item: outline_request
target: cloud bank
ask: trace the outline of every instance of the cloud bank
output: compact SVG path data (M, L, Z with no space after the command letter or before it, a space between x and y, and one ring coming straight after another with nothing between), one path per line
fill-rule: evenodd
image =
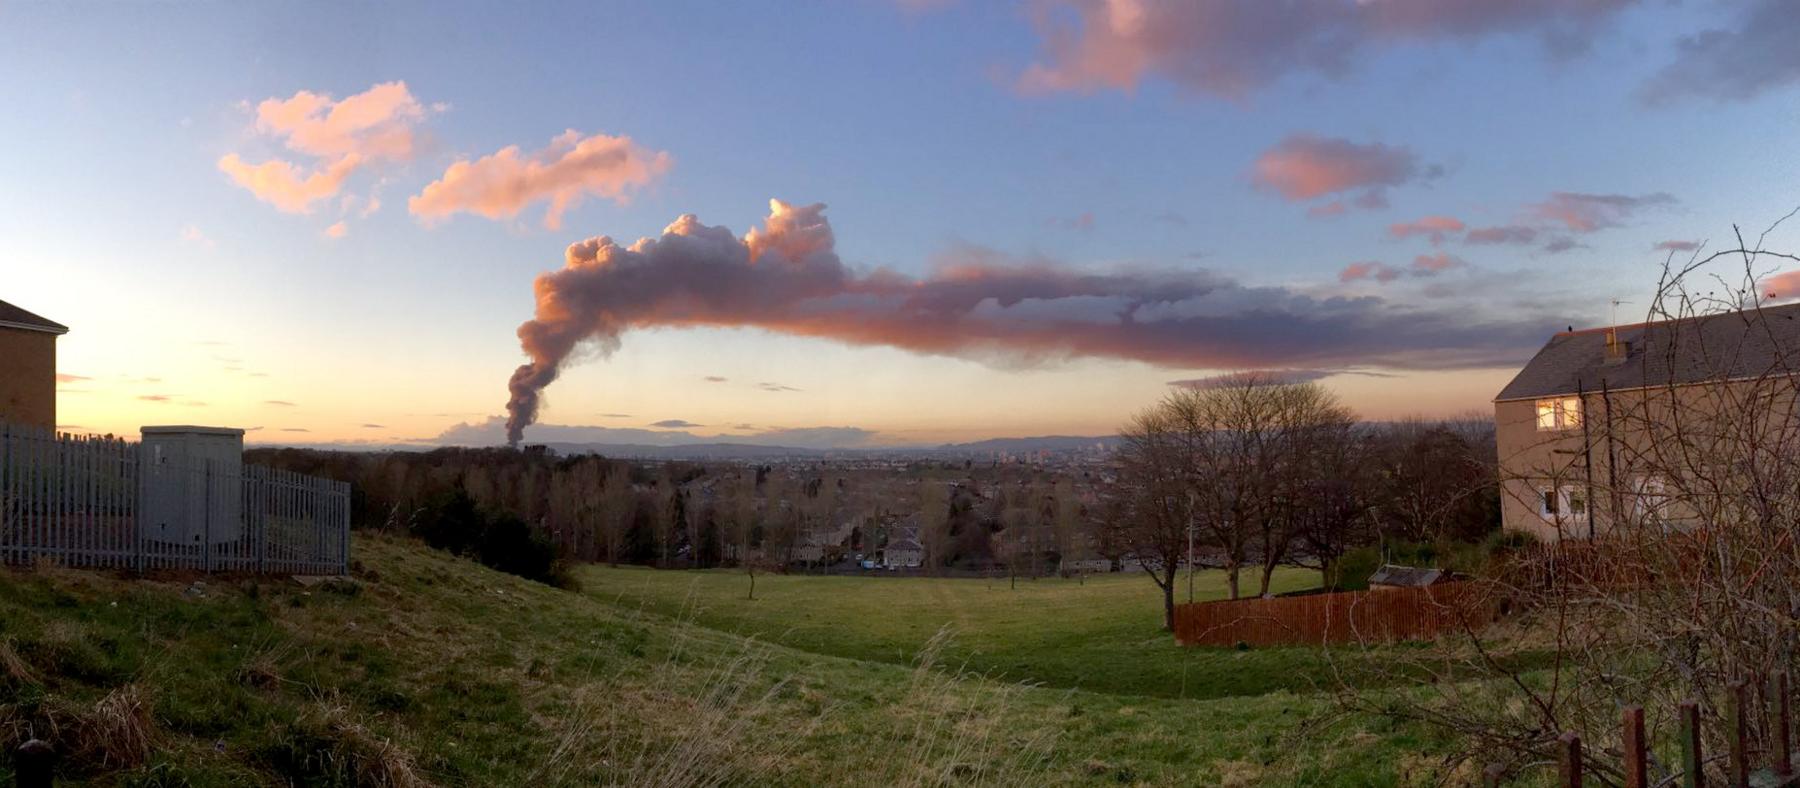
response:
M1402 368L1456 368L1512 363L1536 346L1557 319L1514 315L1502 321L1484 320L1464 310L1433 311L1402 306L1374 297L1319 297L1280 287L1251 287L1203 270L1091 272L966 249L917 279L885 269L856 273L839 259L823 204L795 205L773 199L766 223L741 236L687 214L668 226L661 235L623 246L607 236L594 237L568 246L564 267L535 279L536 314L516 331L527 359L509 378L508 440L516 443L538 414L543 390L555 381L579 345L590 345L602 358L617 349L628 331L651 327L753 327L784 334L1015 364L1081 356L1126 359L1175 368L1378 365Z
M1132 90L1151 77L1169 81L1189 93L1239 100L1291 74L1310 73L1333 77L1347 73L1369 52L1404 44L1527 34L1541 38L1554 55L1582 52L1610 18L1637 0L1308 0L1304 2L1275 2L1271 0L1051 0L1035 5L1034 23L1044 41L1040 59L1023 70L1017 85L1026 92ZM1772 7L1786 0L1762 0Z

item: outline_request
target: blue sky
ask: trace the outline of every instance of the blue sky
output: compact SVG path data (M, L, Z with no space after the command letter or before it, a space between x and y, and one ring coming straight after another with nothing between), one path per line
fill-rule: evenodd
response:
M1544 40L1560 11L1492 21L1491 3L1457 0L1407 28L1357 28L1348 64L1323 70L1279 59L1236 96L1193 74L1235 3L1194 4L1195 14L1168 12L1169 35L1120 43L1158 47L1126 86L1027 91L1019 78L1034 64L1079 71L1056 56L1048 23L1094 37L1083 3L867 3L666 3L504 7L491 4L5 4L0 16L0 95L10 118L0 129L0 297L73 326L62 342L61 419L76 428L119 431L158 421L233 423L268 441L416 441L504 415L507 376L523 357L513 330L533 316L532 278L563 266L564 247L591 236L653 237L681 213L742 233L764 221L769 198L824 204L840 261L854 272L882 267L922 280L973 253L1076 270L1157 270L1328 297L1379 297L1385 310L1427 309L1509 324L1528 337L1561 323L1601 324L1614 297L1644 309L1667 240L1724 239L1734 221L1758 229L1800 202L1793 143L1800 67L1790 52L1754 50L1747 66L1682 41L1710 30L1759 42L1754 25L1800 31L1780 2L1595 2L1577 26L1586 51L1551 53ZM545 423L633 429L676 418L699 426L668 432L749 437L775 430L835 427L863 442L931 442L1003 435L1106 432L1166 391L1166 383L1229 368L1105 353L1014 353L1018 347L932 349L788 334L764 321L739 328L653 325L626 334L610 359L586 351L546 390ZM319 166L256 125L258 103L308 92L340 100L397 81L423 109L409 154L360 168L308 215L279 210L221 172L221 156ZM668 168L615 199L590 193L551 230L540 200L501 220L465 212L426 221L406 205L451 165L518 145L527 156L567 130L629 140L669 158ZM1324 366L1382 373L1325 378L1351 405L1372 418L1481 408L1532 348L1460 365L1453 340L1428 364L1340 353ZM1406 153L1416 174L1381 189L1387 207L1314 218L1308 209L1363 190L1292 200L1252 177L1259 158L1296 135ZM1557 192L1648 199L1591 233L1544 232L1581 243L1570 250L1391 237L1390 224L1452 216L1469 228L1514 225ZM1673 64L1720 79L1718 90L1646 101L1646 88ZM1303 44L1309 20L1346 4L1294 4L1290 28L1245 32ZM1340 280L1353 262L1388 265L1396 280ZM1444 252L1459 264L1429 277L1408 267L1417 256Z

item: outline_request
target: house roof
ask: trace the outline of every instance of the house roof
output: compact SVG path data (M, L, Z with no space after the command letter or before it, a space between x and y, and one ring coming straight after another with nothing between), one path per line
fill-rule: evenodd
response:
M0 328L10 328L45 332L58 335L67 333L68 328L4 301L0 301Z
M1444 579L1444 570L1434 568L1423 568L1394 565L1384 565L1368 578L1368 584L1375 585L1416 587L1433 585Z
M1613 390L1760 377L1767 374L1800 374L1800 302L1757 309L1614 327L1556 333L1494 399L1500 401ZM1607 350L1608 332L1614 330L1626 349L1623 359L1609 363Z

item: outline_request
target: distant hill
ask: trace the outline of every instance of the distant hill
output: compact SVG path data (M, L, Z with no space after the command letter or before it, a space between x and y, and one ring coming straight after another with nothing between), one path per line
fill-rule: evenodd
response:
M990 439L964 443L952 443L933 446L880 446L849 448L819 448L724 442L710 442L676 445L594 442L546 442L541 444L563 456L592 453L617 458L661 460L775 460L805 458L977 458L998 455L1022 455L1046 452L1053 454L1088 454L1109 452L1117 449L1121 439L1114 436L1046 436ZM421 443L389 444L293 443L252 443L252 448L277 448L281 447L353 452L428 451L440 446Z

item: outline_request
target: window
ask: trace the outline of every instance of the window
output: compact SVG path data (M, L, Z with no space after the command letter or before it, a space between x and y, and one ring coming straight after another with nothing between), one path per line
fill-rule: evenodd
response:
M1587 519L1588 509L1585 491L1577 487L1565 486L1558 488L1543 488L1539 489L1540 515L1547 519L1565 519L1581 521Z
M1579 398L1567 397L1563 398L1537 400L1536 404L1538 429L1542 431L1571 429L1581 427L1581 402Z

